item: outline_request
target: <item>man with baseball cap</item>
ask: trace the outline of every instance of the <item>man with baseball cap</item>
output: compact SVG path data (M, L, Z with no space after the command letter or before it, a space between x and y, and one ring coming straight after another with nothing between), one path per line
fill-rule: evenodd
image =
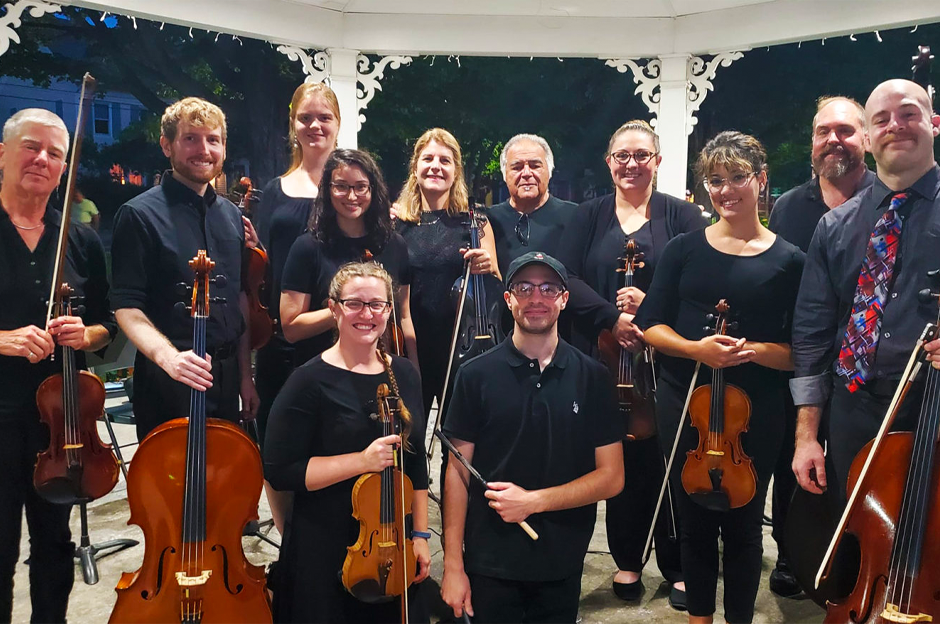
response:
M623 487L622 441L624 433L611 380L605 368L558 337L557 320L568 299L566 267L549 255L536 251L517 257L507 270L505 299L515 321L511 338L459 368L443 431L459 451L488 481L486 489L469 479L468 471L452 457L447 467L444 492L444 574L441 593L458 618L465 612L484 622L574 622L577 616L583 563L596 520L596 502L616 495ZM516 524L525 520L540 537L534 541Z

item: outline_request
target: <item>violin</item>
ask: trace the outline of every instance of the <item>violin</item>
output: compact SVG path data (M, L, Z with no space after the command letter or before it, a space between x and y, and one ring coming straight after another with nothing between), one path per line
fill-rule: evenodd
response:
M692 393L688 408L691 422L700 435L696 449L689 451L681 475L682 485L693 501L712 511L726 511L744 506L752 500L756 492L756 472L750 459L742 449L740 435L748 430L751 408L750 399L743 390L724 381L723 369L717 368L712 371L711 385L697 387ZM716 306L717 315L709 315L708 319L715 321L714 331L716 335L726 335L729 327L727 318L730 307L723 298Z
M402 451L400 447L393 451L393 464L380 472L365 474L359 477L352 490L353 517L360 522L360 531L356 544L349 546L342 570L342 582L347 591L361 601L369 603L388 602L401 595L402 623L408 622L408 588L413 584L416 573L416 558L411 537L413 488L410 478L404 472ZM401 433L401 398L391 394L388 384L382 383L377 388L378 419L382 426L384 436Z
M92 373L77 368L74 348L63 346L61 350L62 371L47 378L38 388L36 398L41 420L49 428L50 446L38 455L33 476L34 486L40 496L53 503L70 504L89 501L102 497L113 489L118 480L119 464L110 445L101 442L97 430L97 421L104 412L105 390L102 381ZM70 161L65 196L46 324L56 317L82 312L81 306L73 310L74 290L63 280L68 241L68 232L77 167L80 157L81 135L76 137ZM84 128L96 87L96 80L86 73L83 79L78 128Z
M602 330L598 337L598 349L600 358L615 377L620 412L626 424L626 439L631 440L642 440L653 436L656 432L653 397L655 383L652 365L652 347L646 346L636 355L622 348L610 330ZM644 254L640 252L635 241L625 236L623 252L620 259L624 265L616 271L622 274L622 287L632 287L635 270L643 266L642 262Z
M395 294L393 293L391 304L390 316L387 324L386 331L382 339L388 353L403 357L407 356L403 332L400 325ZM366 249L363 255L364 261L368 262L370 261L378 263L371 251Z
M937 338L940 319L939 313L936 323L928 324L920 337L877 436L858 453L850 469L848 481L849 501L817 577L817 585L826 580L831 570L832 556L847 533L855 537L861 550L860 563L853 590L841 601L829 601L825 621L834 623L891 622L909 623L933 621L940 613L940 540L935 539L940 533L940 462L937 458L940 445L940 374L927 360L923 345ZM925 389L916 429L912 432L888 432L915 379L922 369L926 369ZM920 302L940 301L940 294L928 288L919 293ZM940 280L940 269L928 273L935 287Z
M266 252L260 245L255 247L246 249L243 256L242 279L242 290L246 293L248 304L248 326L250 349L257 350L267 344L273 334L274 328L274 321L270 315L268 308L262 302L262 294L267 285L268 259ZM238 204L239 209L247 216L251 214L250 206L255 201L251 178L244 177L239 181L246 189Z
M157 427L141 442L127 476L130 523L140 525L146 539L142 567L134 573L123 573L116 587L118 597L109 621L113 623L134 622L156 623L271 622L272 617L263 568L249 563L242 549L241 538L244 526L251 520L258 520L257 507L262 487L262 466L258 448L237 425L223 420L207 418L205 392L193 389L189 418L176 418ZM206 354L206 327L209 315L209 277L214 265L202 249L190 263L196 275L192 289L193 351L203 359Z

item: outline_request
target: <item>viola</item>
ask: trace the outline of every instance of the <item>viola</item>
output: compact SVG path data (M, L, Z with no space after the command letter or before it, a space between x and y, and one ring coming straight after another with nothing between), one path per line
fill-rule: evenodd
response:
M698 432L699 440L696 449L688 451L681 477L682 485L693 501L713 511L724 511L744 506L752 500L756 492L756 472L750 459L742 449L740 435L748 430L751 408L750 399L742 389L725 382L722 368L713 369L711 384L697 387L692 393L688 408L691 422ZM723 298L716 306L717 316L709 314L709 319L715 321L714 334L726 336L728 327L727 317L730 307Z
M248 327L250 350L257 350L267 344L273 334L274 328L274 321L270 315L268 308L262 302L262 294L266 288L269 263L266 252L260 245L252 248L246 248L243 258L242 277L242 289L246 294L248 305ZM239 181L246 189L239 202L238 206L244 215L249 216L251 212L250 207L255 200L253 187L250 178L244 177Z
M401 608L402 622L408 622L408 589L414 581L416 573L416 559L410 534L413 493L411 479L404 473L403 454L400 446L393 452L394 460L392 465L377 473L363 474L355 483L352 493L353 515L360 523L360 531L356 544L349 546L342 570L342 582L347 591L361 601L369 603L388 602L401 595ZM378 419L382 426L383 436L401 433L401 398L391 394L388 384L382 383L377 388Z
M118 482L119 464L110 445L102 443L97 433L97 420L104 413L105 391L102 381L92 373L77 369L74 348L63 346L61 350L62 372L46 378L37 390L36 399L42 422L49 428L50 446L38 455L33 476L34 487L42 497L54 503L69 504L94 500L110 492ZM73 310L74 290L63 280L73 195L82 139L80 132L76 137L69 164L62 218L46 321L46 326L55 317L81 312L80 308ZM82 85L78 128L84 128L96 88L96 80L86 73Z
M621 347L610 330L602 330L598 337L598 349L600 358L608 367L615 379L620 413L626 425L626 439L631 440L642 440L653 436L656 432L653 397L655 384L652 366L653 356L651 347L645 346L637 355ZM640 252L635 241L625 236L623 253L620 258L623 267L616 269L622 276L621 287L633 287L635 270L643 266L642 262L644 254Z
M940 540L935 539L940 533L940 460L940 372L927 361L922 345L938 337L939 313L936 323L928 324L916 346L911 361L900 384L877 437L858 453L849 471L848 486L851 496L817 579L817 584L827 580L832 563L831 556L848 533L856 538L861 552L854 588L843 600L828 602L826 622L890 622L911 623L932 621L940 612ZM915 432L888 432L914 380L924 368L926 372L925 389ZM920 293L921 302L940 301L940 294L928 288ZM940 279L940 269L929 273L935 287Z
M131 514L128 524L139 524L145 535L145 553L140 570L123 574L116 587L118 596L109 622L174 622L197 623L224 622L272 622L272 617L263 568L247 562L240 541L245 524L258 519L257 506L262 487L262 467L259 451L249 437L234 423L206 417L205 392L193 389L189 417L175 419L158 426L141 442L128 474L128 502ZM206 326L209 315L209 277L214 265L202 249L190 263L195 273L192 297L193 351L204 359L206 352Z

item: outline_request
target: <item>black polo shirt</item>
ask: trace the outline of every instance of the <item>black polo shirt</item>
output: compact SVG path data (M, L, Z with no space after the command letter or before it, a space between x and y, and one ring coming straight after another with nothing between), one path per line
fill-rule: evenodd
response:
M822 197L818 177L791 189L779 197L775 203L767 227L788 242L797 246L806 254L818 222L830 209ZM876 177L874 173L868 169L852 197L857 195L872 185Z
M553 361L541 372L538 362L522 355L508 338L494 348L459 368L443 431L448 437L474 443L473 464L488 481L512 482L530 491L566 484L596 469L595 448L622 441L624 432L617 406L613 382L604 366L560 339ZM465 536L465 571L501 579L538 582L565 579L580 572L596 519L596 504L533 515L526 520L541 537L534 542L517 525L505 523L489 505L481 485L471 481Z
M115 218L112 251L113 290L111 297L113 309L134 308L142 310L154 325L178 350L192 349L193 322L188 313L182 314L173 308L184 299L189 306L190 299L180 293L179 283L193 285L194 275L188 263L203 248L215 265L213 276L225 275L225 286L210 285L210 296L224 298L225 302L211 302L207 329L207 352L211 354L219 348L234 349L245 327L239 304L244 231L239 210L228 200L217 196L211 185L202 197L175 179L169 171L163 175L161 184L130 200L120 208Z
M62 214L57 209L47 208L43 218L45 229L35 249L31 252L18 233L7 212L0 208L0 330L8 331L31 325L44 328ZM114 337L117 330L109 306L105 253L97 233L86 225L72 224L69 228L69 239L63 278L84 301L85 311L80 315L87 326L103 324ZM0 421L36 416L36 390L49 375L62 372L62 358L57 356L54 362L48 358L32 365L27 358L0 355ZM76 364L84 369L84 353L78 350Z
M509 200L492 206L485 211L492 225L497 252L497 260L501 274L505 275L512 260L531 251L541 251L558 258L558 251L566 228L575 213L576 204L549 195L548 201L539 208L525 216L511 206Z

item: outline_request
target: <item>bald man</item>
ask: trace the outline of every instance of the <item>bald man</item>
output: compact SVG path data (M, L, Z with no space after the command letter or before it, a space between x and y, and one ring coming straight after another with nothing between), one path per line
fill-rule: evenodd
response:
M793 322L793 348L795 376L790 385L798 416L793 470L801 487L816 494L829 487L837 505L845 506L847 473L857 452L876 435L914 347L926 324L937 321L937 304L918 302L918 290L938 286L927 279L927 271L940 268L940 171L934 159L934 142L940 131L940 121L925 90L909 80L890 80L875 87L865 106L868 131L867 147L875 158L877 178L872 186L822 217L810 244ZM916 423L923 390L922 376L905 401L894 428L911 431ZM821 414L828 403L830 420L827 458L817 438ZM936 365L940 366L940 339L926 345Z

